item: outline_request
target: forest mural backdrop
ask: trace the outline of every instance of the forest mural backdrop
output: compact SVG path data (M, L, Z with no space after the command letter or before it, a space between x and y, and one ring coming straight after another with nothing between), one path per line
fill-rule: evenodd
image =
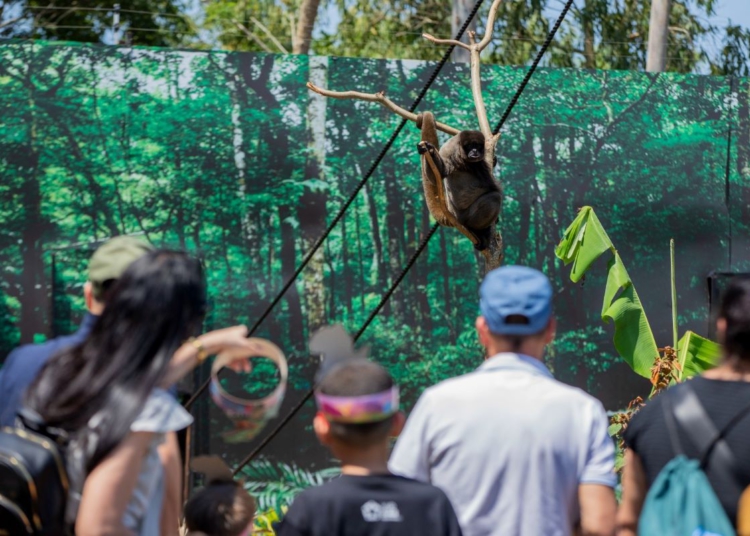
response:
M385 90L392 100L408 106L433 70L433 63L88 46L34 42L1 44L0 50L0 357L17 345L74 330L83 312L82 288L87 260L96 243L116 234L134 233L157 245L188 249L205 261L212 299L206 329L242 322L252 325L294 270L378 154L400 119L374 104L319 98L304 87L309 78L329 89ZM605 266L582 286L572 285L552 250L580 206L593 205L635 282L660 344L670 344L669 238L676 238L680 328L707 334L709 301L706 279L710 271L750 272L750 129L747 79L628 72L539 69L506 123L498 148L497 176L505 187L502 223L507 262L528 264L544 270L552 279L560 328L546 361L559 379L589 391L614 411L651 387L618 358L611 343L612 329L599 321ZM278 343L289 354L291 386L282 414L308 390L316 363L306 350L307 336L320 325L341 321L351 333L359 329L431 225L420 191L417 129L410 123L329 238L257 333ZM371 357L388 367L401 385L407 410L426 386L477 367L482 358L473 330L481 268L470 243L455 230L441 228L359 343L372 345ZM310 426L313 407L308 404L244 475L267 503L286 501L296 489L325 476L333 461L316 443ZM457 127L476 128L467 65L447 65L420 107ZM224 445L218 432L229 423L204 396L195 406L194 452L222 453L233 465L255 445ZM483 81L490 122L496 123L525 72L522 68L484 66Z

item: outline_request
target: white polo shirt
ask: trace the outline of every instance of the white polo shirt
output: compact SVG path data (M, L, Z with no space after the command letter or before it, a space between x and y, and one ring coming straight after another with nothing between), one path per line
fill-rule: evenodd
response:
M474 372L445 381L426 390L416 404L390 458L389 467L392 472L436 485L446 493L455 509L465 536L568 536L579 517L577 491L579 484L590 483L615 487L614 445L608 434L608 419L601 403L581 390L558 382L539 360L521 354L501 353L489 359Z

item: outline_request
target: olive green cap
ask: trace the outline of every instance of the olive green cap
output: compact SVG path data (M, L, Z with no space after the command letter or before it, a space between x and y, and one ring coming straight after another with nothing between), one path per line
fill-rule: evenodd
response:
M141 240L127 236L118 236L107 241L95 251L89 262L89 280L92 284L94 297L98 299L102 299L102 284L107 281L118 279L130 264L153 249L151 245Z

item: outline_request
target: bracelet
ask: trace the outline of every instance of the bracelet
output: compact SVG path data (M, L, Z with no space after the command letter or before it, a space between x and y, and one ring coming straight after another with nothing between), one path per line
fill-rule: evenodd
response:
M197 359L199 364L206 360L209 355L206 350L202 343L198 338L194 337L190 337L187 342L193 346L197 351Z

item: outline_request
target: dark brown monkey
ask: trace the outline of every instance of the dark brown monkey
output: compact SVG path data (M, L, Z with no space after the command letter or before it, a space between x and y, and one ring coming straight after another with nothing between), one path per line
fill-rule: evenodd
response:
M429 194L434 194L433 201L438 198L435 191L438 187L434 179L434 174L426 162L423 162L423 184L429 210L441 225L446 225L440 218L446 219L445 210L447 209L457 222L468 230L476 239L475 248L481 251L489 246L492 225L496 222L500 212L502 196L499 186L492 176L490 166L485 158L485 137L480 131L463 131L449 140L437 152L437 134L433 115L427 111L418 118L417 126L422 129L422 140L418 147L420 154L429 153L443 179L445 194L445 207L440 206L436 207L431 206Z

